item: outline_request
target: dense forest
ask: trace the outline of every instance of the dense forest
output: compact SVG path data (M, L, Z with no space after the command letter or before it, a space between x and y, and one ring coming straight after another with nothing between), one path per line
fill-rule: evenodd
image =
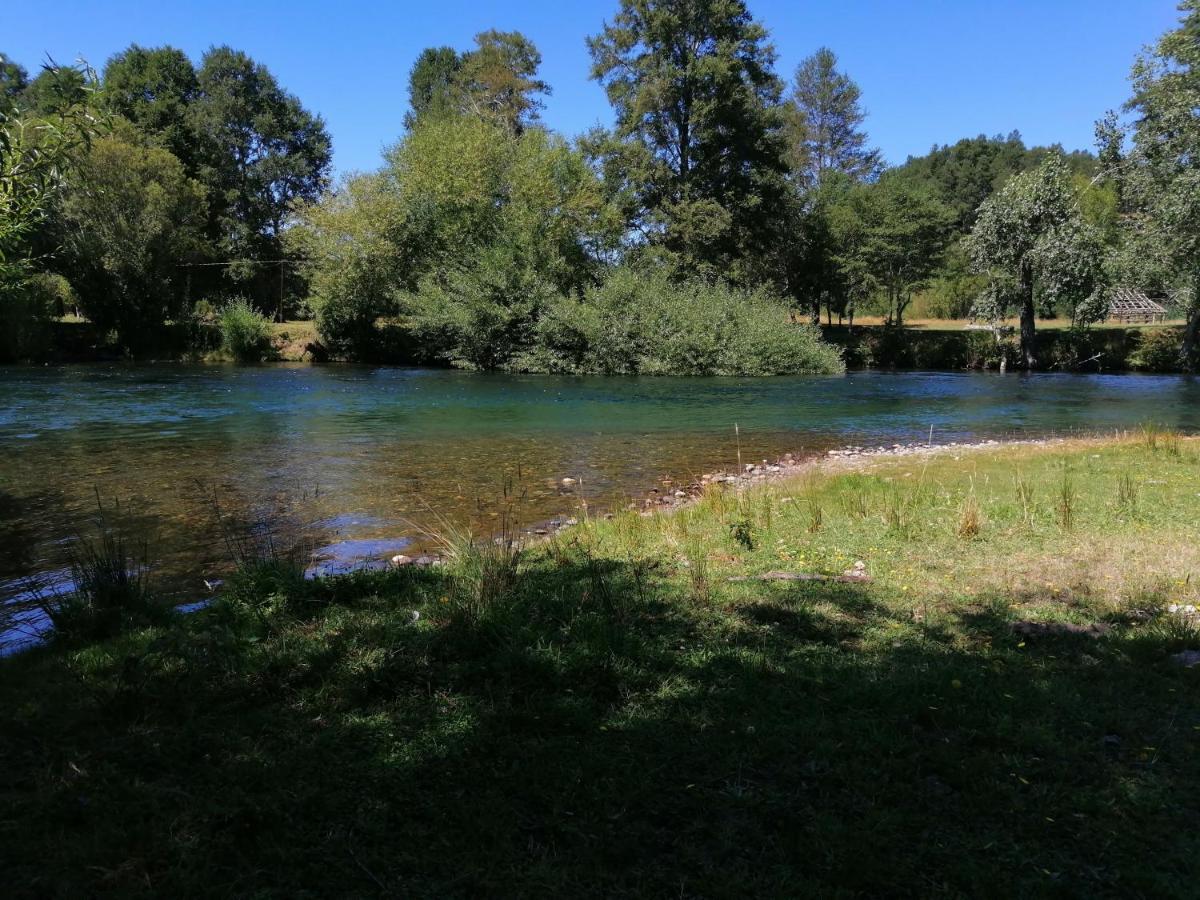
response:
M889 168L868 138L861 92L830 49L819 49L784 80L767 30L740 0L622 0L614 15L586 40L592 74L611 102L613 125L570 138L553 132L539 117L550 86L539 77L539 50L520 32L483 31L468 50L428 47L413 64L408 79L409 108L377 170L331 182L331 140L324 123L258 62L230 47L213 47L196 62L175 48L130 46L102 66L45 64L37 75L0 56L0 358L34 360L52 350L54 322L66 316L91 322L104 342L137 359L171 346L256 359L267 345L268 319L313 318L319 335L314 353L352 359L388 359L529 372L756 374L839 371L842 359L813 326L873 313L898 330L918 297L927 315L993 322L1019 316L1018 363L1036 369L1036 322L1057 315L1082 330L1106 317L1112 291L1129 285L1155 297L1188 322L1170 351L1184 369L1200 364L1200 0L1182 2L1180 25L1134 61L1127 105L1098 119L1095 152L1026 146L1018 133L966 138Z

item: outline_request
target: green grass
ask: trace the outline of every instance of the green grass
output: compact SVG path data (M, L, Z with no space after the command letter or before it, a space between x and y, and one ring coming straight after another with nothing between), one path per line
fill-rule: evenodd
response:
M1166 606L1200 602L1200 442L1155 431L1118 441L881 460L744 493L714 492L678 513L586 524L524 551L505 543L480 545L445 567L364 574L307 584L285 569L248 572L213 609L97 644L53 646L0 662L0 837L8 896L1195 896L1200 844L1200 671L1173 666L1169 654L1200 645L1198 629ZM756 581L765 572L840 575L859 560L872 581ZM1101 637L1013 631L1016 622L1107 625Z

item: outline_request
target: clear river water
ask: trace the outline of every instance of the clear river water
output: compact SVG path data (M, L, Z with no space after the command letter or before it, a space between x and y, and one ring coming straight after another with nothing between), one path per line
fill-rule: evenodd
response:
M527 527L560 516L577 515L582 499L593 509L611 508L658 485L665 476L681 481L736 464L735 423L745 460L818 453L845 444L877 445L928 439L932 425L934 442L1121 429L1151 420L1189 431L1200 431L1200 379L1172 376L854 372L840 377L730 379L510 376L423 369L290 365L241 367L171 365L158 367L0 368L0 601L22 597L32 576L62 581L72 539L89 528L100 500L112 517L147 541L158 588L183 601L201 598L230 561L217 511L245 522L271 522L314 551L319 564L331 569L420 547L419 534L445 516L484 533L507 506Z

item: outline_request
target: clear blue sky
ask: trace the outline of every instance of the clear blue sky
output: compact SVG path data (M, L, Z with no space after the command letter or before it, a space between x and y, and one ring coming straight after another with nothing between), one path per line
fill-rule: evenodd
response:
M1175 0L751 0L751 12L768 27L779 55L779 72L787 78L801 59L822 45L830 46L862 88L871 137L892 164L963 137L1020 130L1028 143L1060 142L1069 149L1091 148L1093 121L1128 97L1127 75L1135 53L1176 22ZM550 126L570 136L612 117L601 89L587 78L589 61L584 42L617 7L617 0L549 0L388 2L384 0L207 2L176 0L63 0L53 3L11 0L3 16L0 51L34 71L48 52L61 62L82 56L97 66L130 43L177 46L196 59L212 44L228 43L266 64L286 88L326 119L334 141L336 169L343 171L376 167L380 149L398 137L406 104L406 75L419 50L432 44L469 48L474 34L490 27L523 31L544 53L542 75L554 88L543 117Z

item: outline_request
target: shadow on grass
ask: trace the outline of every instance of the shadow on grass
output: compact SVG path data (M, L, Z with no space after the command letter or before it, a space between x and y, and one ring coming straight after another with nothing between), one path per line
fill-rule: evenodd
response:
M1187 895L1194 885L1200 762L1193 750L1200 718L1194 674L1163 663L1164 636L1129 638L1118 629L1075 653L1015 639L1000 603L939 623L896 616L871 585L746 583L706 605L674 592L682 588L621 560L563 558L533 561L514 592L469 621L454 615L450 577L439 570L404 570L331 580L259 612L227 602L175 626L68 653L47 649L0 663L0 842L10 896L378 896Z

